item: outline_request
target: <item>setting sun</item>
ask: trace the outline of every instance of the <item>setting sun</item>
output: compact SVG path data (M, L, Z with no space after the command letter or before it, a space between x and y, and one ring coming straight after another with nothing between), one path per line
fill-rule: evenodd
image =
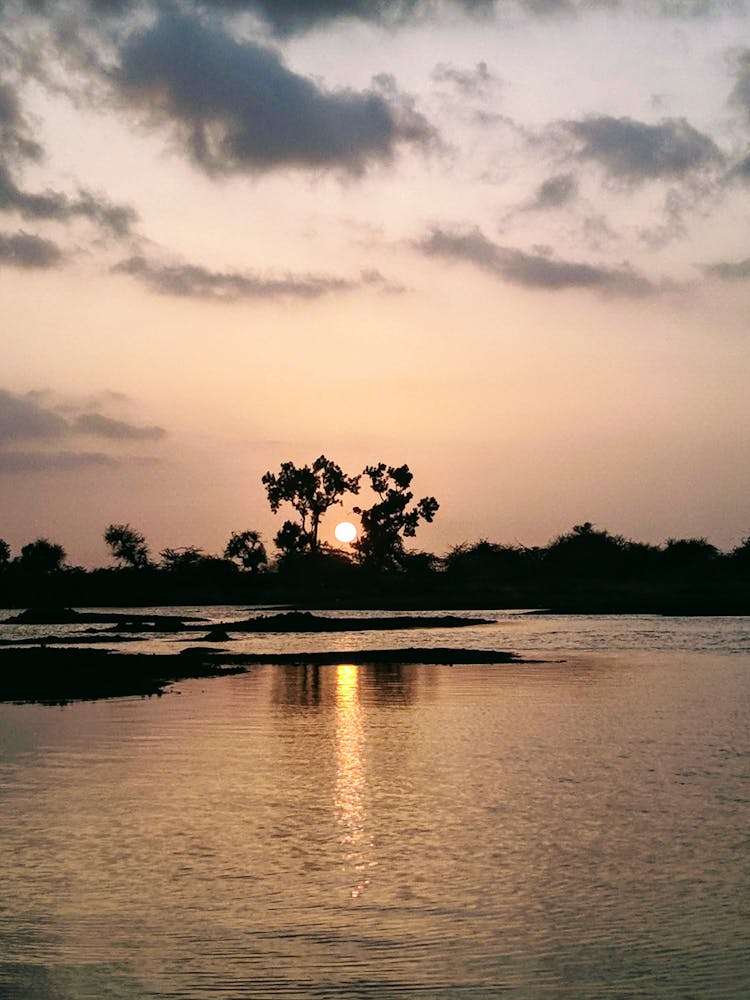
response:
M343 543L352 543L357 537L357 528L353 523L346 521L337 524L334 533L337 540Z

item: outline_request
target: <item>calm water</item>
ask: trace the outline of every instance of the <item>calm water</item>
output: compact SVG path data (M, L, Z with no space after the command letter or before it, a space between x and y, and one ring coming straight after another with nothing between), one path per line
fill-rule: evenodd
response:
M254 667L248 675L182 683L161 699L128 699L55 708L0 705L0 997L65 1000L88 998L491 998L746 998L750 993L750 640L747 619L569 618L502 616L495 625L439 634L417 632L245 638L246 648L351 648L427 644L516 649L565 661L521 666L408 666Z

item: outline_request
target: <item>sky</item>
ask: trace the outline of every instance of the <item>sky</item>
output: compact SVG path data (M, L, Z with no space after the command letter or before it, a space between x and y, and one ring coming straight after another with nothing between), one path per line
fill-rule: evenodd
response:
M541 545L583 520L642 542L701 536L728 550L750 533L750 227L750 10L742 0L381 0L177 0L161 3L120 0L0 1L0 533L14 551L40 535L63 545L74 565L107 564L103 533L109 523L129 523L145 534L152 550L189 545L219 553L232 531L260 530L268 544L288 512L270 514L260 476L288 460L305 465L323 453L353 475L369 464L410 465L416 497L434 494L441 506L433 524L419 529L415 546L440 554L466 540ZM321 536L332 542L335 522L371 500L365 491L326 519Z

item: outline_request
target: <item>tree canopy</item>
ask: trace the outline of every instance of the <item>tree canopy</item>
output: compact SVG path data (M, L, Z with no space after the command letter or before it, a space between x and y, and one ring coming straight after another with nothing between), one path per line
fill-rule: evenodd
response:
M312 464L299 467L290 461L282 464L278 473L266 472L262 478L272 512L277 513L283 503L289 503L299 516L298 532L294 532L295 522L287 521L276 537L276 543L283 551L290 552L294 550L316 552L319 546L318 537L320 520L332 506L341 504L343 495L348 492L356 494L359 490L359 476L348 477L336 463L321 455Z
M123 565L135 568L144 568L150 564L149 552L144 535L127 524L111 524L106 529L104 535L105 542L110 549L113 557Z
M259 533L253 529L238 533L232 533L224 549L224 557L236 561L242 568L254 573L259 571L261 567L267 564L267 554Z
M382 462L377 465L365 467L364 474L369 480L371 488L380 499L369 508L355 507L354 511L360 516L362 528L361 538L353 545L360 561L376 569L385 570L404 566L404 537L414 537L420 521L431 522L440 506L433 496L424 497L411 506L413 495L410 489L413 475L406 464L398 467L387 466Z
M47 538L40 538L22 547L19 562L21 568L35 574L46 574L59 571L62 567L66 557L66 551L60 544L50 542Z

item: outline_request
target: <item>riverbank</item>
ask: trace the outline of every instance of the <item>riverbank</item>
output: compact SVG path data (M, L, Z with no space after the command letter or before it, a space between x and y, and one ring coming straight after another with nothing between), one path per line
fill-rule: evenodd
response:
M396 630L430 628L457 628L492 623L491 619L450 615L431 616L423 615L376 616L365 619L358 617L322 617L307 611L288 611L270 615L263 614L250 618L218 623L211 628L229 632L278 633L312 633L375 630ZM98 634L103 631L120 632L159 632L166 633L200 630L201 625L207 624L207 619L196 616L94 612L80 612L68 607L52 608L32 608L0 621L0 625L25 625L90 624L111 625L107 630L86 630Z
M0 653L0 701L25 702L39 702L47 704L63 704L70 701L89 700L130 696L150 696L162 694L169 684L190 678L212 677L243 672L244 668L236 665L224 667L205 657L185 657L160 654L135 654L86 649L55 649L35 647L19 649L3 649Z
M528 662L508 651L462 649L444 647L286 653L282 654L234 654L206 647L191 647L178 654L137 654L102 650L35 647L3 649L0 653L0 701L52 704L131 696L149 697L161 695L172 684L181 680L216 677L241 673L258 664L286 665L385 664L502 664Z

